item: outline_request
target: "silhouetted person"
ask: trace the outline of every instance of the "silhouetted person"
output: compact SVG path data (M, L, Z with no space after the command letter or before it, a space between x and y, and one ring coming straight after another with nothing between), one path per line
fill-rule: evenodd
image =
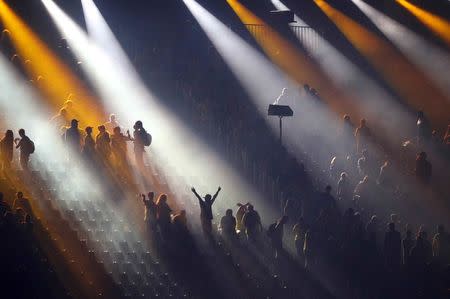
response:
M401 236L399 232L395 230L395 224L391 222L388 226L388 230L385 234L384 243L384 253L387 267L391 270L396 270L400 267L401 263Z
M377 243L378 223L378 219L376 215L373 215L368 223L366 227L367 237L368 245L371 247L369 248L376 249L377 247Z
M133 127L134 129L133 135L134 145L134 151L136 163L138 167L142 170L144 169L144 157L143 157L145 150L145 146L149 146L151 142L151 137L148 136L150 136L144 128L142 122L137 120Z
M117 126L113 129L113 133L111 136L111 149L118 167L123 171L124 171L128 169L127 151L127 143L128 141L132 141L132 139L129 135L127 136L121 133L121 130L119 126Z
M10 207L4 200L4 196L2 192L0 192L0 219L2 218L5 213L9 211L10 213L11 209Z
M235 240L237 236L236 233L236 219L233 215L233 211L231 209L227 209L226 212L225 217L224 215L221 219L220 225L223 238L224 237L228 240Z
M172 218L173 230L177 237L181 242L182 243L184 247L186 244L182 242L185 241L186 236L187 238L188 230L187 219L185 210L181 210L180 212L174 214Z
M65 135L65 141L68 147L76 154L81 152L81 140L82 138L81 133L78 127L78 123L79 123L77 119L73 119L72 118L70 127L66 130Z
M64 130L68 124L68 121L69 117L66 109L65 108L61 108L58 113L51 118L51 124L59 131Z
M405 237L402 241L402 246L403 264L405 265L409 265L409 262L411 251L415 243L415 239L414 241L412 231L408 229L406 232L406 236Z
M351 199L353 191L348 177L346 172L342 172L339 179L337 189L337 195L339 199L347 201Z
M19 142L16 145L16 149L17 147L20 151L20 163L22 170L29 170L29 166L28 166L30 155L34 153L35 149L34 143L27 135L26 137L25 130L20 128L19 132L20 140L15 140Z
M418 111L417 116L416 127L417 125L417 140L419 144L423 144L425 142L429 141L431 138L431 133L432 131L431 126L429 121L426 117L423 111Z
M236 231L239 233L244 231L244 227L242 222L243 220L243 218L247 210L247 207L251 204L247 203L245 204L237 203L238 209L236 213Z
M104 124L105 127L108 132L113 132L116 127L119 127L120 129L120 125L117 120L115 114L110 114L109 119L109 121Z
M373 168L372 170L373 164L373 163L371 160L371 158L367 149L363 149L365 150L362 150L362 156L357 160L358 171L360 175L360 177L363 177L367 175L372 175L373 173Z
M20 208L24 210L26 214L34 215L32 210L31 205L28 199L24 197L22 192L18 191L20 192L17 192L16 198L13 203L12 210L17 210L15 209Z
M284 226L287 222L288 220L288 216L284 216L281 218L276 222L270 225L268 229L267 234L270 240L272 248L274 253L274 257L279 258L283 251L283 244Z
M358 200L363 202L368 200L370 197L371 188L369 178L370 177L366 175L356 186L354 192L354 194Z
M440 224L437 228L437 233L434 235L432 243L433 256L437 262L438 262L442 265L450 264L450 235L446 232L444 226Z
M195 188L192 188L191 190L197 198L199 201L199 203L201 211L200 215L202 228L205 235L207 236L211 236L212 234L212 218L213 220L212 206L221 190L221 187L219 187L213 197L209 194L206 194L203 200L200 195L196 192Z
M355 132L356 146L357 153L361 153L363 149L367 148L368 142L368 140L371 136L371 132L369 128L367 126L366 121L365 119L361 119L359 127L357 128Z
M93 128L89 126L85 128L86 137L85 135L82 151L82 154L85 159L89 161L94 161L96 156L95 143L95 141L92 135L93 131Z
M168 237L170 233L171 217L172 210L169 206L167 202L167 195L165 194L161 194L158 199L156 203L156 209L157 221L159 229L163 237L166 238Z
M146 227L151 234L155 231L157 223L157 206L155 202L154 201L154 194L153 192L149 192L147 197L146 199L145 193L141 195L145 209L144 220L146 224Z
M5 136L1 139L0 144L0 156L3 170L7 170L11 168L11 163L13 159L14 139L14 135L12 130L8 130L5 132Z
M430 182L432 174L432 165L427 159L427 154L424 152L422 152L417 155L416 159L415 168L415 174L418 179L422 182L426 184Z
M101 125L98 128L99 132L96 137L96 147L97 153L102 161L106 163L107 162L108 162L110 157L111 151L111 147L110 143L111 141L109 133L106 130L105 126Z
M342 151L343 156L348 156L353 154L354 152L354 146L355 144L350 140L353 140L352 137L355 131L355 129L350 117L347 113L346 115L343 116L343 120L341 129L338 135L340 141L343 147L343 153Z
M256 242L259 240L260 234L262 231L262 226L261 219L258 213L254 208L252 205L249 205L246 212L243 217L243 227L245 228L246 236L247 234L247 239L252 242Z
M432 256L432 247L430 243L427 238L428 238L426 231L420 231L417 237L416 242L411 251L410 258L411 263L414 268L419 271L423 270L426 265L431 262Z

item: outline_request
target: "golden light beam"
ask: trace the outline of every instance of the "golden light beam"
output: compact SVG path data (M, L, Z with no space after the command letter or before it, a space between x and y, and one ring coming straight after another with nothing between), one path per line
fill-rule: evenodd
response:
M450 46L450 22L423 9L405 0L396 0L396 2L405 8L431 30L437 35L441 38Z
M407 102L411 106L416 110L424 110L436 126L445 126L450 118L450 104L447 98L430 80L423 72L418 69L411 63L392 46L373 33L328 4L322 0L314 0L318 6L336 25L346 37L368 60L384 77L387 81Z
M261 35L250 32L258 43L275 64L276 64L284 71L295 81L301 85L306 84L310 85L318 90L323 100L336 112L340 114L344 114L348 113L356 115L361 115L362 113L357 105L351 104L352 101L340 90L334 86L326 75L304 55L299 52L292 44L285 39L267 24L236 0L227 0L228 3L240 19L245 24L259 24L264 25L267 34Z
M63 105L65 101L71 97L74 105L71 117L76 117L83 125L102 123L105 118L105 114L99 102L87 89L84 85L70 70L64 63L59 60L56 56L4 1L0 0L0 18L11 33L10 37L20 56L28 62L24 64L24 69L49 101L49 104L53 111L58 111Z

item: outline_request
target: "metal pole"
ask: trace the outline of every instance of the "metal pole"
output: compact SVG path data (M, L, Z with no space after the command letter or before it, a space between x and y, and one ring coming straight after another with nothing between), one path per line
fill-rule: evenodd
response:
M279 133L279 139L281 144L282 142L282 118L280 115L279 120L279 128L280 132Z

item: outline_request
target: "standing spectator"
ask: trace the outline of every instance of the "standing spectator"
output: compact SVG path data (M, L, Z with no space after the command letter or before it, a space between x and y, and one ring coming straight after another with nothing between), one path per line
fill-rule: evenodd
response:
M412 231L409 229L407 229L405 238L402 241L402 246L403 264L405 265L409 265L410 254L415 242L413 239L412 235Z
M148 195L147 200L145 194L141 195L143 202L145 208L144 221L146 224L146 229L147 229L149 233L151 233L155 232L156 227L157 223L157 206L155 202L154 201L154 192L149 192Z
M247 210L243 217L243 227L245 228L246 236L247 234L247 239L252 242L257 242L259 239L260 233L262 232L262 228L261 219L258 213L254 208L252 205L248 205Z
M433 238L432 244L433 256L441 265L445 265L450 264L450 236L445 230L445 229L443 225L439 225L437 228L437 232Z
M342 172L340 175L340 180L339 178L337 189L337 193L338 199L345 201L351 200L352 196L352 189L346 172Z
M15 209L21 208L26 214L33 215L31 205L28 199L24 197L22 192L20 191L15 195L17 196L13 203L12 210L17 210Z
M95 141L92 135L93 131L92 127L89 126L85 128L86 135L84 141L84 143L82 149L82 154L85 159L89 162L94 162L95 158Z
M52 117L50 121L53 126L59 131L64 130L68 124L68 114L66 109L65 108L61 108L58 113Z
M191 190L197 198L199 201L199 203L201 211L200 215L202 228L205 235L205 236L210 237L212 236L212 218L213 220L212 206L214 203L218 195L221 190L221 187L219 187L213 197L209 194L206 194L203 200L197 192L196 192L195 188L192 188Z
M65 141L70 148L75 152L73 153L80 153L81 151L81 133L78 127L79 121L76 119L72 119L71 122L71 126L66 130L65 135Z
M415 245L411 250L410 259L411 263L416 270L423 270L426 265L431 262L432 256L432 247L428 239L427 232L422 230L418 234Z
M365 119L361 119L359 127L356 129L355 133L356 147L357 153L362 153L363 149L365 149L368 147L368 143L369 139L371 136L371 131L367 126L366 121Z
M283 251L283 244L284 226L287 222L288 220L288 216L284 216L281 218L276 222L270 225L268 229L267 234L271 242L272 247L274 255L275 258L279 258Z
M236 219L233 215L233 211L231 209L227 209L226 212L225 216L222 217L220 224L222 235L228 240L232 240L230 241L236 240L237 235L236 234Z
M13 131L8 129L5 133L4 137L1 139L0 144L0 157L2 165L2 170L9 170L11 167L11 163L13 159L14 138Z
M122 172L126 171L128 170L127 153L127 141L132 141L132 139L129 133L129 131L127 136L121 133L121 130L119 126L118 126L113 129L114 130L112 135L111 136L111 149L117 164L118 169Z
M167 195L165 194L161 194L158 199L156 203L156 209L157 221L161 235L165 238L168 238L170 233L171 217L172 210L169 206L167 202Z
M29 165L28 167L30 155L34 153L35 149L34 143L27 135L26 137L25 130L20 128L19 132L20 140L18 139L14 140L17 142L16 146L20 151L20 163L22 170L26 171L29 170Z
M145 150L145 146L149 146L151 143L151 135L147 133L148 132L144 129L143 124L141 121L136 121L135 125L133 126L134 130L133 134L134 146L134 151L136 163L138 167L139 167L141 171L144 169L144 157L143 157Z
M11 210L9 206L4 200L4 196L2 192L0 192L0 220L1 220L3 216L6 212L10 212Z
M238 209L236 213L236 231L239 233L243 231L244 230L243 223L243 218L247 210L247 207L251 204L249 203L243 204L239 203L238 204L237 203Z
M109 119L109 121L104 124L105 127L108 132L113 132L113 130L117 127L119 127L120 129L120 125L117 120L115 114L110 114Z
M304 261L304 257L303 253L305 240L306 229L306 225L304 221L303 217L300 217L297 222L297 223L294 224L292 231L294 235L294 240L297 253L298 258L299 257L300 261Z
M101 160L106 164L109 160L111 152L111 147L110 143L111 141L110 136L106 129L104 125L100 125L98 128L99 132L96 137L96 149L99 156Z
M430 140L431 136L431 132L432 132L430 123L428 119L425 115L423 111L418 111L417 116L417 123L416 121L417 129L417 141L420 146Z
M418 179L423 183L427 184L430 182L432 174L432 165L427 159L427 154L424 152L422 152L417 155L415 167L415 174Z
M398 270L401 264L401 236L399 232L395 228L395 223L390 222L388 226L388 230L385 234L384 243L384 252L386 264L389 270L394 271Z

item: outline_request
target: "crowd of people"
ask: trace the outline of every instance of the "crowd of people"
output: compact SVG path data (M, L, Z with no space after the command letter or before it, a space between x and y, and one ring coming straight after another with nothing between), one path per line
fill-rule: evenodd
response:
M372 131L364 118L355 129L349 115L344 115L342 127L335 135L351 141L331 149L317 161L308 160L316 154L308 150L302 153L304 159L294 158L291 152L269 133L268 127L221 62L217 54L210 54L211 65L204 65L197 59L179 64L172 80L174 88L167 92L169 99L179 99L181 102L169 102L196 130L214 146L220 149L230 164L241 170L280 212L279 219L263 219L257 210L257 202L240 203L235 212L230 207L216 222L213 205L221 190L220 186L214 195L207 194L203 197L192 187L193 196L199 203L200 224L206 239L212 242L224 242L233 248L247 245L258 249L272 260L287 260L292 247L298 263L312 273L319 273L326 280L331 279L336 282L333 287L355 298L444 298L449 294L450 272L450 236L443 224L436 223L436 231L430 231L428 223L414 228L407 216L402 215L405 205L396 206L403 191L396 178L406 173L397 173L393 159L382 157L372 149ZM97 127L99 133L93 137L94 128L89 126L81 130L77 119L72 117L73 102L69 99L51 121L60 132L71 153L80 155L94 165L113 163L121 170L128 169L127 142L133 142L135 162L140 167L144 167L144 149L151 144L151 136L140 121L135 122L133 134L124 133L114 114L109 121ZM158 242L187 238L189 228L186 210L176 212L170 207L167 194L161 194L155 201L155 194L151 192L141 196L145 210L145 226L148 233ZM429 159L428 145L432 144L448 155L450 144L450 125L442 138L432 128L424 113L419 111L417 119L417 133L410 142L419 150L413 162L414 181L423 189L433 188L434 169ZM18 149L21 169L28 171L30 156L36 151L33 142L21 128L18 133L20 138L15 139L12 130L7 130L0 146L2 169L8 171L12 166L14 148ZM2 215L7 228L12 218L23 219L15 222L26 230L32 227L32 218L21 195L18 199L22 206L13 213L5 208ZM313 179L306 167L320 169L321 177ZM315 143L315 147L324 149L324 144ZM323 164L330 166L323 172Z

